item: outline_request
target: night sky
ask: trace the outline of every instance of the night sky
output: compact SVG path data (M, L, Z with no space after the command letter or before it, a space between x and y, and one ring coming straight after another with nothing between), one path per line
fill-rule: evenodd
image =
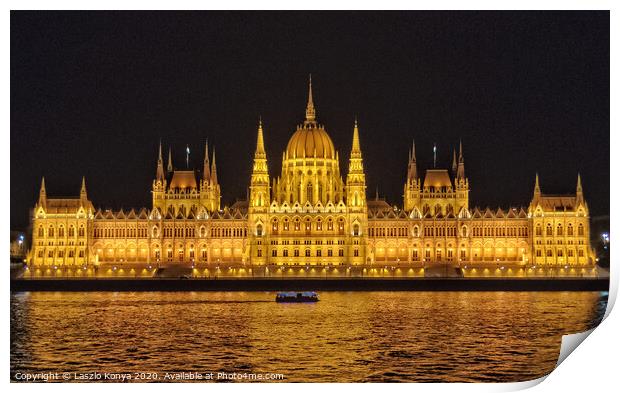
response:
M574 193L578 171L582 176L584 191L593 216L609 214L609 108L609 12L245 12L11 12L11 229L22 229L28 225L28 213L37 200L41 177L45 176L48 196L79 196L81 177L86 176L89 196L97 208L151 207L151 185L155 174L158 143L161 137L165 151L172 145L175 168L185 168L185 145L192 150L190 166L202 166L205 138L215 147L223 204L230 205L247 194L258 119L262 115L271 177L280 173L282 153L297 124L304 120L308 74L312 73L314 97L319 122L325 125L340 155L341 172L346 175L354 118L358 116L369 197L374 198L376 188L391 203L401 205L410 144L415 137L419 171L432 166L432 143L438 146L438 167L450 167L453 148L463 141L466 174L470 180L470 206L527 206L531 198L535 173L539 173L543 193Z

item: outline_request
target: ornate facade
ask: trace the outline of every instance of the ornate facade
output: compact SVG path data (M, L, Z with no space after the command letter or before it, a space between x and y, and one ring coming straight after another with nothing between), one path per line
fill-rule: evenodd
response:
M422 176L417 167L415 143L410 151L402 210L377 198L368 200L359 128L356 120L352 132L352 142L346 178L340 172L339 155L325 127L318 123L310 82L305 121L296 128L282 156L281 174L270 178L263 136L263 124L259 121L248 200L222 208L214 151L210 160L207 146L202 170L174 170L170 152L165 169L160 143L155 176L152 187L152 207L126 211L97 210L87 196L86 184L83 178L79 198L68 199L48 198L43 179L38 201L33 212L31 249L27 258L29 265L41 274L60 268L72 270L74 274L94 274L92 270L125 271L148 275L157 265L187 265L199 272L230 271L246 274L251 271L269 275L274 269L311 272L327 269L357 274L388 270L418 275L436 266L457 266L468 274L492 274L505 271L520 275L539 268L559 268L580 274L594 265L595 256L589 241L589 215L579 176L575 195L559 196L542 194L537 175L530 206L494 210L471 207L462 144L457 157L455 152L451 169L427 169Z

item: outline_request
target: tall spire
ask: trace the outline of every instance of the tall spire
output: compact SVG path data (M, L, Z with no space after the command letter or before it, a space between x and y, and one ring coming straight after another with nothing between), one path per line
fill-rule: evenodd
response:
M455 149L453 149L453 153L452 170L453 174L456 175L457 170L457 166L456 153Z
M169 147L168 161L167 166L167 171L169 172L173 172L172 156L171 153L171 147Z
M208 143L208 138L205 143L205 152L203 166L203 180L209 181L210 177L210 169Z
M534 192L534 196L535 198L541 195L541 191L539 183L539 178L538 173L536 173L535 184Z
M357 117L356 116L354 123L354 128L352 146L351 154L358 154L361 158L361 151L359 139L359 133Z
M215 149L214 147L213 152L211 167L211 184L216 185L218 184L217 174L216 163L215 153Z
M463 152L462 143L460 140L459 145L459 153L458 164L457 175L457 179L465 179L464 159Z
M410 157L408 165L408 173L407 178L408 182L415 181L417 181L418 177L417 172L417 166L415 148L415 140L413 140L412 144L412 148L410 153Z
M46 202L46 190L44 177L42 177L41 185L40 189L39 198L39 203L40 205L44 205Z
M578 172L577 181L576 194L576 198L578 202L583 201L583 192L580 174Z
M82 181L80 193L80 199L86 200L87 198L87 193L85 180L85 176L83 176Z
M306 112L306 123L314 123L316 120L316 114L314 105L313 100L312 88L311 73L309 76L309 83L308 100Z
M156 176L156 180L163 180L165 177L163 164L162 147L161 141L160 139L159 147L157 165Z
M257 140L256 147L255 156L264 156L265 154L263 135L262 118L259 117L259 122L257 134Z

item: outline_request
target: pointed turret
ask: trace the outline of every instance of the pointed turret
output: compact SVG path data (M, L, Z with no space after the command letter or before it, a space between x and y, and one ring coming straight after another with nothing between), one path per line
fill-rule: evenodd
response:
M464 159L463 152L462 143L460 140L459 145L459 155L458 162L457 175L457 179L461 180L465 180L465 176Z
M47 198L46 199L46 194L45 181L43 176L42 178L39 196L39 202L38 200L39 205L45 206Z
M541 193L541 189L539 183L539 177L537 172L536 174L534 192L534 199L540 197Z
M355 155L360 157L361 159L361 151L359 137L359 132L357 118L355 118L354 125L353 138L352 145L351 156Z
M263 128L262 119L259 118L258 128L257 133L256 146L250 183L250 192L249 199L253 218L259 218L253 214L258 213L263 214L270 203L270 182L263 135ZM260 220L266 220L266 217L260 216ZM275 182L274 184L274 195L275 193Z
M173 172L173 166L172 161L171 148L169 148L168 161L167 166L167 170L169 173Z
M80 193L80 199L84 201L87 200L87 193L85 180L85 176L83 176L82 181Z
M257 141L255 153L255 157L259 157L257 156L263 157L266 155L264 147L263 133L262 120L263 119L259 118L259 124L257 134Z
M210 178L210 170L209 155L208 144L208 140L207 138L205 145L205 153L203 165L203 180L208 182Z
M410 157L408 165L408 172L407 181L409 182L418 181L417 166L415 148L415 140L413 140L412 143L412 147L410 155Z
M161 141L160 139L159 147L157 165L156 176L156 180L164 180L165 176L163 163L162 146Z
M452 168L452 172L454 176L456 176L457 170L457 165L456 152L454 148L453 150L453 155Z
M584 200L583 196L583 192L580 174L578 172L577 180L576 193L576 197L577 203L583 202Z
M211 167L211 174L210 172L211 178L211 184L213 185L217 185L218 183L217 175L216 162L215 153L215 149L214 147L213 152Z
M364 169L359 137L359 131L357 119L355 119L353 133L352 146L349 163L349 171L347 175L346 185L347 191L347 203L350 207L357 208L365 208L366 204L366 189Z
M309 77L309 82L308 101L306 111L306 119L305 124L311 123L315 123L316 121L316 113L313 101L312 87L311 74Z

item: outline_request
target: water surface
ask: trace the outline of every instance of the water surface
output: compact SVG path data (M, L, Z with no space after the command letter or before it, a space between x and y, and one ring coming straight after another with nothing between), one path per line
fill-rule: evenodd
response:
M540 377L552 371L557 361L562 335L579 332L595 327L600 321L606 308L606 293L596 292L322 292L319 304L277 304L273 292L72 292L63 293L27 292L11 294L11 379L19 372L157 372L192 372L283 373L285 381L332 382L447 381L522 381Z

